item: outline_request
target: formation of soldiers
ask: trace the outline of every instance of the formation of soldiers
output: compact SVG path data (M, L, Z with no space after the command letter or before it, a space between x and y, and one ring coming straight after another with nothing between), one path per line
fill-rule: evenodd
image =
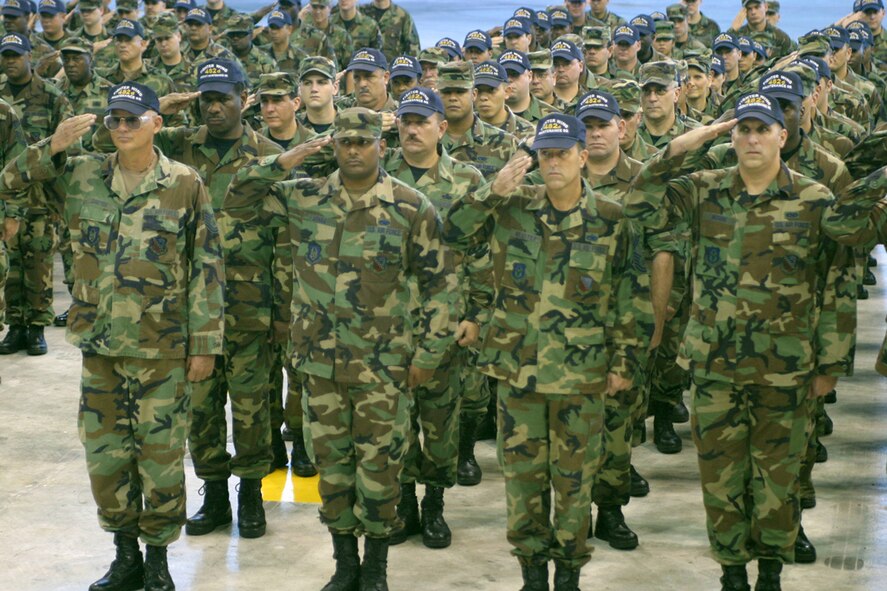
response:
M625 20L609 11L607 0L572 0L540 10L521 6L501 25L422 48L411 15L391 1L284 1L245 15L217 0L208 2L118 1L5 0L0 53L0 321L8 323L0 354L47 354L44 326L67 326L68 341L83 351L79 429L101 526L114 534L116 558L92 591L174 590L165 550L180 534L205 535L234 522L228 480L238 477L236 519L241 538L264 536L261 478L289 464L296 476L320 475L321 519L331 533L336 568L324 591L386 591L388 548L418 534L429 548L446 548L453 538L444 516L445 490L483 481L474 453L477 438L495 437L507 494L507 533L528 591L549 590L551 561L555 590L576 591L593 536L625 551L639 546L621 508L652 489L632 463L632 449L644 443L651 415L655 449L669 455L683 450L673 424L692 421L712 553L722 568L722 590L750 590L745 564L758 560L757 591L779 590L782 564L816 561L815 547L802 530L801 511L816 507L813 467L826 459L837 378L853 375L857 302L874 282L869 251L887 235L886 111L887 47L882 0L856 0L842 19L794 40L779 28L779 3L747 0L725 31L689 0ZM202 486L201 509L186 518L183 462L186 443ZM61 254L72 307L53 317L52 269L54 253ZM230 403L234 453L228 452L225 406ZM877 367L887 376L887 340Z

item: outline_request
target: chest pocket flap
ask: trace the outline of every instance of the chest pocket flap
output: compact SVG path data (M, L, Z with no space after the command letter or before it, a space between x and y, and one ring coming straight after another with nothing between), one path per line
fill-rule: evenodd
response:
M180 229L179 213L175 210L155 209L150 209L145 211L143 215L142 230L143 247L142 256L150 261L168 264L175 262L178 245L178 237Z
M541 247L541 239L531 239L511 238L507 244L505 262L503 273L503 284L513 288L525 290L534 288L536 271Z

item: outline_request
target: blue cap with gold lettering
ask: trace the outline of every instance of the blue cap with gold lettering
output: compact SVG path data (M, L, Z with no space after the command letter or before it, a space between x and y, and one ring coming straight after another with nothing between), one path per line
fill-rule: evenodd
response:
M109 113L113 110L123 110L138 116L149 110L159 113L160 109L159 100L155 91L148 86L134 82L127 82L114 86L109 90L107 106L105 112Z
M586 139L586 129L582 121L575 117L559 113L554 113L541 119L537 125L535 138L532 146L533 150L550 149L567 149L577 144L584 146Z
M770 125L775 123L785 128L784 116L777 100L759 92L742 95L736 103L735 116L738 121L742 121L748 119L756 119Z

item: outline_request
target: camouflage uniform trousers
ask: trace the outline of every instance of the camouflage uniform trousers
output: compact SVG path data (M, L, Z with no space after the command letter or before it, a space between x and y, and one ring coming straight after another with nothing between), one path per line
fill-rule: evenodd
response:
M0 330L4 329L6 312L6 302L5 289L9 263L5 241L0 240Z
M7 317L10 325L29 325L50 326L54 317L52 308L53 294L52 280L53 274L53 255L57 242L56 225L47 214L29 212L21 221L21 226L17 234L8 244L9 269L6 287Z
M404 470L401 478L402 484L419 482L426 485L449 488L455 485L458 454L458 426L461 380L468 356L468 350L452 343L429 382L409 392L412 397L407 449L404 461Z
M185 521L186 498L185 493L184 455L188 429L190 385L186 380L185 359L147 359L112 357L83 353L80 407L78 417L79 436L85 449L92 494L98 507L99 523L104 530L138 536L147 544L165 546L176 540Z
M268 385L271 363L271 346L266 332L228 332L225 336L225 359L219 358L210 378L194 385L192 399L192 421L189 447L197 477L206 481L226 480L233 474L239 478L260 479L269 474L272 460ZM229 396L231 401L233 442L235 451L233 458L227 449L227 427L225 406Z
M57 227L58 231L58 251L62 258L64 277L63 282L70 293L73 288L74 281L73 272L73 250L72 250L70 233L68 228L64 221L60 220Z
M586 541L589 526L592 486L600 461L604 408L604 402L601 396L543 394L514 388L501 381L498 388L498 447L505 480L507 513L507 538L514 548L512 552L522 564L537 564L553 560L578 568L590 560L591 550ZM554 509L552 518L552 497Z
M771 558L790 563L794 561L794 545L801 522L797 491L802 457L806 448L809 425L807 398L808 386L784 388L750 385L739 385L695 378L691 392L692 402L691 426L697 450L710 545L717 561L725 565L741 565L761 557Z
M490 402L492 391L489 378L476 370L476 363L478 352L474 349L467 349L466 358L462 371L462 393L460 401L460 415L468 417L476 417L479 422L487 413Z
M303 423L301 386L299 377L288 362L289 357L285 346L275 345L273 349L273 353L269 397L272 430L279 430L285 424L288 429L295 432L301 432ZM284 386L283 373L286 372L286 396L285 401L283 394Z
M593 489L593 502L599 506L626 506L630 499L630 470L632 454L634 425L638 418L646 415L646 387L632 387L613 396L607 396L604 402L604 424L602 442L602 458L600 470L596 474Z
M303 394L302 402L305 421L304 437L308 456L319 471L319 491L322 501L320 519L333 534L364 534L369 537L384 538L401 525L395 509L400 499L399 479L403 468L411 400L405 392L405 385L394 383L344 383L308 374L300 374Z
M822 397L814 399L807 399L806 403L809 420L805 450L802 459L799 481L800 493L800 500L814 500L816 495L812 477L812 473L815 466L818 448L819 438L824 435L824 425L825 403Z

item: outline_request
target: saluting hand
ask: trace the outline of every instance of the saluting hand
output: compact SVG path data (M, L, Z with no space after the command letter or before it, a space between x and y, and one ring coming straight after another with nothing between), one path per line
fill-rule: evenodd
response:
M301 144L287 151L280 155L277 162L284 170L290 170L300 165L310 156L318 152L333 141L331 136L325 136Z
M532 164L532 158L523 151L518 151L496 175L491 187L492 193L496 195L507 196L514 192L522 183L525 176Z
M386 111L381 111L382 119L382 132L385 133L391 130L394 126L396 121L396 117L394 113Z
M243 104L241 114L245 114L253 105L257 104L258 100L258 95L254 93L247 96L247 100Z
M159 98L160 114L165 115L172 115L184 109L192 102L200 96L200 92L188 92L184 93L171 93Z
M679 136L670 142L668 149L668 153L670 157L675 157L697 149L701 147L706 143L730 131L737 123L737 119L734 118L729 120L700 127L689 131Z
M83 136L90 131L97 118L96 114L82 114L67 119L61 122L56 129L55 133L51 137L51 153L53 156L64 151L79 140Z

